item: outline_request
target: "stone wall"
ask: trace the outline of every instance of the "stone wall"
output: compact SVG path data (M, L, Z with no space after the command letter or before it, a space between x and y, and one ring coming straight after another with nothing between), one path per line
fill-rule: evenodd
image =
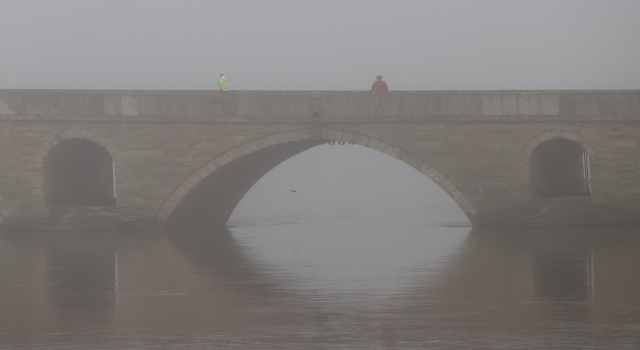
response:
M111 155L115 163L117 192L115 211L124 222L140 224L163 223L189 191L211 173L241 157L272 146L306 139L319 141L342 140L373 148L402 160L424 173L447 191L468 215L472 223L482 225L559 224L631 222L640 221L640 149L637 143L640 134L640 91L514 92L397 92L379 95L362 92L301 92L121 91L82 91L0 90L0 221L15 222L44 215L51 210L44 206L42 165L49 150L63 139L86 138L102 145ZM539 143L552 138L565 138L579 143L591 157L592 197L530 198L528 160L531 153Z

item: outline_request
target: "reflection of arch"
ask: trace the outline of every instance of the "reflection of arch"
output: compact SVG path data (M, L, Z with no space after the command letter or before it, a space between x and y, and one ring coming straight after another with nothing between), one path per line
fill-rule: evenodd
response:
M558 139L565 139L573 141L581 146L589 156L591 164L596 164L600 161L594 148L587 139L573 132L557 129L552 131L548 131L540 134L533 138L526 144L521 152L520 158L519 171L520 178L523 184L523 189L525 197L530 197L530 191L531 185L529 161L534 150L542 143L549 140Z
M46 142L45 142L36 155L35 164L35 169L42 170L47 156L53 148L55 146L61 142L68 140L81 139L91 141L103 147L108 152L112 159L115 173L124 166L124 165L122 156L115 146L108 141L107 139L96 133L90 131L84 130L71 129L52 137ZM43 194L44 184L44 176L39 185L39 191L33 191Z
M348 142L371 148L389 155L398 159L417 169L435 182L449 194L471 220L478 212L468 198L443 174L419 158L404 150L376 139L363 135L350 132L324 129L301 129L299 130L277 133L235 147L215 157L193 172L179 184L177 188L169 195L158 211L155 219L157 223L164 224L179 204L195 186L199 184L210 175L218 173L217 170L238 159L248 159L251 154L258 155L268 148L287 144L296 145L297 149L282 151L292 153L280 161L326 141L341 141ZM235 200L239 201L246 192ZM264 171L265 173L277 164ZM226 176L238 176L239 174L232 175ZM231 215L230 211L226 214Z
M208 229L202 230L193 230L186 234L176 231L170 232L167 236L169 240L182 254L186 255L185 261L196 266L200 267L216 280L223 280L230 283L241 295L263 298L269 298L276 297L276 300L282 300L281 296L286 288L286 281L280 280L279 276L269 274L265 265L255 260L237 241L227 227L213 230ZM291 291L286 296L291 297Z

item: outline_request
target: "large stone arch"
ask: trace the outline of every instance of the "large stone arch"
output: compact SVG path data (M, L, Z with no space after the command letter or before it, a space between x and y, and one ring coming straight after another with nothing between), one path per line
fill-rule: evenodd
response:
M42 145L36 155L34 163L34 170L42 172L46 156L55 145L65 140L76 139L84 139L92 141L104 147L111 156L114 163L115 171L117 174L124 166L123 157L116 147L106 138L97 133L91 131L78 129L70 129L55 135ZM41 175L36 178L36 185L32 191L36 194L44 198L44 176Z
M525 197L531 197L530 192L530 177L529 160L534 150L543 142L554 139L566 139L577 143L586 151L589 156L590 161L592 165L597 165L599 162L599 158L597 153L591 143L584 137L576 133L559 129L548 131L540 134L528 141L522 150L519 161L519 177L522 184L523 193Z
M210 160L194 171L181 182L162 204L155 217L155 223L163 225L189 191L210 175L215 173L219 169L235 160L271 146L305 140L332 141L340 141L353 143L373 149L391 156L404 162L423 173L447 192L461 208L472 222L478 212L471 202L454 183L438 170L416 156L395 146L368 136L351 132L326 129L300 129L291 131L277 133L234 147Z

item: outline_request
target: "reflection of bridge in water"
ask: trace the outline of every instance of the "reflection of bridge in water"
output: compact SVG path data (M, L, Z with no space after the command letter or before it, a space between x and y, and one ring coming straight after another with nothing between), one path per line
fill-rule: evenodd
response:
M86 327L107 328L131 341L130 330L136 330L151 338L164 338L176 330L212 334L227 340L250 332L268 342L303 341L313 331L324 334L348 332L355 341L370 337L390 345L439 339L443 342L503 341L507 344L551 344L565 336L559 331L570 326L569 334L579 334L582 341L597 344L602 341L597 334L619 334L623 328L639 321L640 289L637 227L598 228L573 227L548 230L474 229L458 248L405 283L403 288L381 299L362 300L354 303L328 299L310 290L297 290L292 276L284 278L241 245L225 230L215 234L98 236L50 235L5 235L0 242L0 274L5 282L0 288L1 328L15 335L15 342L35 336L22 333L35 324L45 333L77 329L79 316ZM276 328L289 330L287 334L268 335L263 333ZM318 334L316 341L331 341Z
M115 222L122 227L172 223L182 226L224 226L238 202L261 176L289 157L327 141L345 141L374 149L403 161L442 187L464 211L473 225L503 225L637 222L640 205L639 151L640 92L634 91L397 92L380 95L358 92L230 92L226 94L203 91L84 91L0 90L0 221L18 224L28 219L37 225L37 219L47 215L51 220L42 222L44 228L53 228L57 217L61 227L95 226Z

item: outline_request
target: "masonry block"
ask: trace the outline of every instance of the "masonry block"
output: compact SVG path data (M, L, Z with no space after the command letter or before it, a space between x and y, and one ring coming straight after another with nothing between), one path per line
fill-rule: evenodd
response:
M291 141L297 141L301 139L300 129L299 130L289 132L286 134L290 142Z
M520 93L518 97L518 110L519 114L526 115L537 115L542 114L540 108L540 97L538 93Z
M206 170L206 168L202 167L204 168L199 168L196 172L203 178L208 177L206 176L210 175L210 172Z
M209 172L209 174L214 172L217 168L213 163L214 162L210 162L212 161L208 162L204 165L204 169L208 172Z
M162 150L146 150L145 153L145 157L148 158L160 158L164 157L164 151Z
M609 143L609 147L636 147L637 145L637 140L627 140L620 139L616 140L610 140Z
M282 143L289 142L289 140L286 134L285 133L282 133L274 135L275 138L277 143Z

